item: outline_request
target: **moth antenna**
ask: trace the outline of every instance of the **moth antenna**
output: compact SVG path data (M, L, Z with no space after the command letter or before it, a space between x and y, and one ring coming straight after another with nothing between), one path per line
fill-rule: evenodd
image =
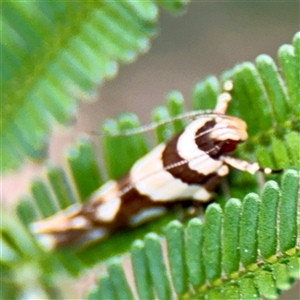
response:
M168 118L168 119L140 126L139 128L130 129L124 130L120 132L114 133L106 133L94 131L90 131L90 134L93 135L105 137L116 137L129 136L142 133L148 132L153 130L158 127L175 121L180 120L187 118L191 118L199 116L209 116L217 114L222 114L223 116L226 112L228 105L232 98L229 92L233 89L233 80L226 80L223 86L223 92L218 96L216 108L213 110L199 110L186 112L179 115Z
M100 133L96 131L90 131L90 135L94 135L106 137L114 137L129 136L146 132L151 131L160 126L170 123L174 121L181 120L187 118L191 118L199 116L206 116L215 115L214 111L212 110L195 110L197 111L192 111L186 112L176 116L168 118L168 119L157 122L154 122L149 124L143 125L137 128L130 129L124 130L120 132L114 133Z
M170 170L177 167L181 166L190 162L192 159L190 160L182 160L178 162L172 164L165 167L164 166L164 170Z
M125 130L121 132L117 133L101 134L104 136L128 136L146 132L151 131L160 126L170 123L174 121L181 120L187 118L191 118L199 116L208 116L218 114L225 114L227 109L228 105L232 98L230 93L233 88L233 80L226 80L223 86L223 92L218 96L216 108L213 110L199 110L186 112L176 116L168 118L168 119L157 122L155 122L142 126L138 128Z
M193 139L196 139L206 134L214 131L216 129L212 128L209 128L211 129L207 129L207 130L200 133L194 136L196 137Z
M200 137L201 137L201 136L214 131L217 129L214 128L209 128L211 129L207 129L207 130L200 133L196 135L195 135L194 139L196 139ZM224 119L229 119L232 117L225 115L221 115L221 118ZM220 117L220 115L217 116Z

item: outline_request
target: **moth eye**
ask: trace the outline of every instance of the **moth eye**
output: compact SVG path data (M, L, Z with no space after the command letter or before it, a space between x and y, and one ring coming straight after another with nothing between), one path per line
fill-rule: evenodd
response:
M226 140L222 146L221 151L222 152L231 152L235 150L237 146L238 142L239 141L231 140Z

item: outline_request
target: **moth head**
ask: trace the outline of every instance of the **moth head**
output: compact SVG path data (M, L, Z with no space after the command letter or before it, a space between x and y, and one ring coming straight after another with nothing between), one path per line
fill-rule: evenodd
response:
M212 157L217 157L225 153L234 151L238 144L246 140L248 136L247 131L247 127L246 123L242 120L238 118L230 116L224 115L217 115L206 122L196 133L196 143L199 149L203 150L207 153Z

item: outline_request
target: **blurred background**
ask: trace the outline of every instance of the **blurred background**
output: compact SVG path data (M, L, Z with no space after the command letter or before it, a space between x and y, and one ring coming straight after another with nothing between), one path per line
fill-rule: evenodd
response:
M140 117L142 124L150 123L150 111L157 105L164 104L164 98L169 91L176 89L183 93L189 107L193 85L207 76L213 74L218 76L224 71L243 61L252 61L260 54L268 54L277 62L277 50L283 43L291 43L294 34L299 31L300 21L300 2L294 1L235 2L193 2L188 6L185 14L175 17L161 10L160 23L161 31L153 41L148 53L139 57L133 64L120 66L117 76L97 89L97 95L95 101L81 103L75 122L66 128L59 128L53 133L49 147L50 161L56 164L64 164L61 148L67 150L69 144L74 143L79 133L88 134L94 130L98 130L99 124L106 118L110 117L114 118L120 113L128 111L136 113ZM5 209L9 211L19 196L27 192L29 182L36 176L40 176L43 172L42 168L31 163L27 163L22 169L15 173L9 174L2 179L2 196ZM299 299L300 289L298 284L293 290L283 293L280 299ZM97 143L99 137L93 137Z

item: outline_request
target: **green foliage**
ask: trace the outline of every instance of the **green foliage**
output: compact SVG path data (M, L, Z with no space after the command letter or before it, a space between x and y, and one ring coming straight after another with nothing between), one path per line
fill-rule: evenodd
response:
M297 213L298 173L290 167L300 168L299 142L300 82L299 77L300 33L296 33L292 45L284 45L279 49L280 75L273 60L267 55L260 55L254 63L243 63L222 75L223 80L229 77L234 80L233 100L230 106L230 114L241 117L248 123L249 140L236 154L249 160L257 160L261 165L276 168L290 168L283 176L280 188L277 175L265 185L262 193L254 194L259 191L256 177L233 171L229 179L232 199L223 207L216 203L209 206L204 222L194 218L186 225L174 220L174 211L161 219L137 229L115 234L107 241L84 248L47 252L39 245L28 229L30 223L61 210L74 203L81 203L103 183L96 152L89 138L80 138L67 157L69 172L53 165L46 169L47 180L38 179L31 184L31 195L20 199L15 216L3 216L1 268L2 298L18 298L32 287L39 287L40 297L61 298L59 284L61 273L76 277L95 264L130 250L137 293L141 299L152 299L154 294L160 299L169 299L174 292L181 298L240 299L276 298L279 290L290 288L292 278L299 278L299 235ZM42 2L23 3L10 2L3 5L4 58L3 78L6 82L3 100L4 117L2 130L4 170L19 167L26 156L38 160L44 158L46 141L54 120L64 125L73 117L76 105L75 92L86 92L102 79L112 77L118 62L129 62L139 53L145 51L149 38L154 35L157 6L151 2L95 2L57 2L52 5ZM135 160L148 151L148 143L142 134L129 137L104 137L103 142L105 168L110 177L117 178L126 172ZM90 299L132 298L134 294L129 287L119 262L115 260L108 265L107 273L99 279L99 284L87 294ZM208 77L194 87L193 103L194 109L213 109L221 85L216 77ZM168 94L167 105L153 110L153 121L160 121L184 112L183 97L178 91ZM104 123L102 132L111 134L140 126L137 117L127 113L115 121L111 120ZM157 143L165 140L184 126L183 120L158 126L155 132ZM160 4L172 11L181 7L183 3L166 1ZM168 262L164 259L161 244L163 232L167 243ZM100 45L94 36L106 42ZM144 241L136 240L147 233ZM222 203L222 196L217 200ZM194 293L189 290L192 285Z
M151 1L78 1L74 2L64 1L49 2L41 1L24 2L20 1L8 1L1 4L2 12L2 38L1 42L3 91L2 92L2 123L1 130L2 152L2 170L6 171L18 168L27 157L39 162L47 157L47 141L55 122L66 124L71 121L77 110L78 94L81 99L91 98L87 93L98 84L114 76L117 72L118 64L132 62L139 54L148 51L150 40L157 32L158 5ZM159 1L160 4L170 11L177 12L182 10L186 1Z
M186 226L177 221L170 222L165 228L163 236L152 233L147 234L144 241L138 240L131 246L131 256L134 278L138 299L153 299L153 292L160 299L205 299L259 299L263 297L270 299L277 299L280 290L286 290L292 285L293 279L300 277L299 246L295 239L299 234L297 230L297 209L289 209L296 206L298 201L299 179L299 173L294 170L289 170L282 176L281 189L275 181L268 181L265 185L261 197L253 193L247 195L242 202L236 199L229 199L224 210L216 203L210 205L207 209L203 223L199 218L191 219ZM115 261L107 264L107 275L101 275L99 282L90 292L88 299L107 299L107 294L103 292L107 290L109 281L113 292L117 295L116 299L132 299L132 294L124 280L125 274L120 262ZM167 246L166 260L161 256L165 238ZM294 225L285 227L287 222ZM172 289L176 296L172 296ZM290 243L286 244L287 239Z

